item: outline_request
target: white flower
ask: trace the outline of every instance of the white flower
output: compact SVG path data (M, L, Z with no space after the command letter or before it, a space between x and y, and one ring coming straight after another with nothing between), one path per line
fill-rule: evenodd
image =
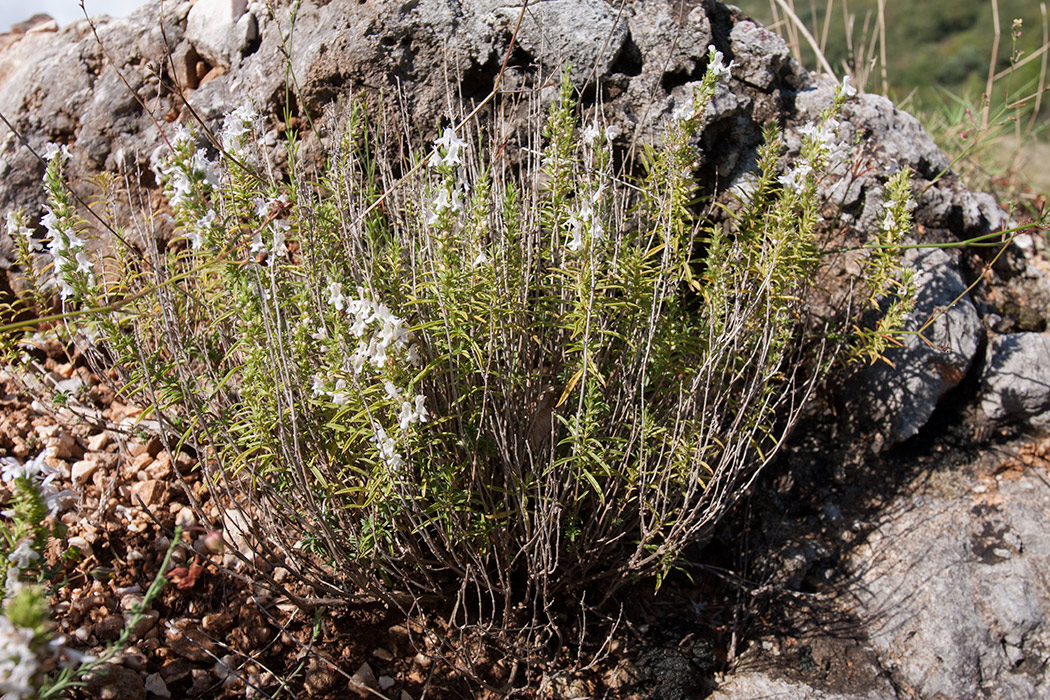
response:
M601 241L604 237L604 231L600 223L597 218L593 218L591 222L590 231L592 241Z
M783 186L795 191L801 189L812 172L812 167L807 163L802 163L798 164L795 168L791 168L777 179Z
M290 228L291 224L284 220L276 220L271 223L271 227L273 231L273 235L272 254L277 257L284 257L288 252L286 244L286 233Z
M33 238L32 231L26 226L22 225L20 217L13 212L9 212L6 217L8 234L13 238L20 237L26 241L31 252L38 252L42 250L42 246L41 242Z
M571 230L572 234L572 238L567 244L568 250L575 252L582 247L583 241L581 235L583 223L574 213L566 223Z
M346 300L342 293L342 284L337 282L331 282L328 286L328 292L329 294L328 303L333 306L338 310L343 310L345 305Z
M219 176L218 166L207 158L206 153L202 148L195 151L193 158L190 160L190 166L193 171L203 176L207 184L213 188L218 186Z
M229 151L239 151L243 145L246 137L249 133L257 117L256 113L247 105L243 105L225 116L220 138L223 148Z
M375 367L380 368L384 366L387 361L387 345L378 343L377 340L374 336L369 343L368 348L368 352L372 363Z
M68 146L64 144L60 145L49 141L45 146L43 156L46 161L51 161L57 158L63 163L67 162L71 156Z
M403 320L393 315L385 305L379 304L376 309L374 315L383 325L378 335L380 343L384 349L395 343L402 348L407 342L407 330L405 329Z
M11 483L21 477L25 476L25 470L22 464L12 457L3 457L2 480L6 483Z
M334 390L331 395L332 402L338 405L344 405L348 403L349 397L348 393L342 390L346 389L347 384L345 380L340 378L335 382Z
M26 570L32 561L39 560L40 556L32 547L30 538L24 538L18 545L8 556L8 560L14 564L18 569Z
M428 218L427 225L434 225L445 211L450 210L457 213L462 211L462 201L460 193L458 189L451 192L444 188L441 188L432 203L431 208L431 214Z
M325 391L324 385L325 383L324 378L319 373L312 376L311 391L312 395L315 397L322 395Z
M190 130L183 124L177 124L171 140L173 148L192 143L193 139Z
M35 697L34 679L39 669L39 660L33 648L35 637L33 630L26 628L17 628L6 615L0 615L0 690L4 691L3 700L21 700Z
M267 248L262 239L262 235L261 231L257 231L253 236L249 251L249 252L253 257L261 253L267 252Z
M583 242L579 228L573 231L571 240L567 243L567 247L570 251L575 252L579 250L583 246Z
M581 137L584 143L591 146L601 133L597 121L597 117L583 132Z
M404 401L402 404L399 417L399 426L402 431L407 430L412 424L426 422L428 412L424 405L425 401L425 396L421 395L417 395L413 401Z
M426 422L426 419L429 414L427 410L424 406L425 400L425 396L420 394L415 397L414 402L414 407L415 413L419 422Z
M258 196L253 198L253 204L255 213L258 218L263 219L267 217L271 207L271 205L274 200L267 200L262 197Z
M392 382L386 381L384 384L384 389L389 397L396 400L400 398L400 393L396 386Z
M168 172L168 178L166 184L166 189L169 200L173 206L178 206L192 192L192 183L186 173L181 169L173 169Z
M724 55L711 44L708 48L708 62L707 71L715 76L715 78L726 77L731 77L730 69L735 65L732 61L727 65L723 64Z
M93 274L93 261L90 259L85 251L81 250L76 253L75 257L77 264L76 271L88 275L90 278Z
M53 487L43 494L45 505L52 516L56 516L68 506L73 496L72 490L66 489L62 490L58 490Z
M5 483L11 483L18 478L24 477L39 483L41 474L45 471L46 465L47 449L38 454L35 458L27 461L23 464L19 464L14 458L5 458L2 473L2 478Z
M399 427L402 431L407 430L413 421L414 415L411 403L406 401L402 404L399 419Z
M388 437L382 427L377 427L375 436L373 439L377 446L380 457L387 465L390 469L397 469L404 465L405 461L401 455L396 452L396 444L394 440Z
M432 167L449 166L461 164L460 151L466 144L466 142L458 138L451 127L446 127L442 136L435 140L434 145L439 154L437 158L431 160ZM446 154L442 157L439 149L444 149Z
M367 346L363 343L351 356L350 361L352 370L356 376L361 373L368 358Z
M59 287L60 295L63 301L76 294L76 291L63 276L53 279L53 285Z
M857 88L851 85L851 76L845 75L842 82L841 91L847 98L855 96L858 93Z
M829 145L835 137L833 128L839 124L836 120L830 119L825 124L817 125L812 123L808 123L798 128L798 133L818 144L823 145Z
M486 253L483 251L477 255L472 264L472 267L475 268L479 266L487 264L490 260Z

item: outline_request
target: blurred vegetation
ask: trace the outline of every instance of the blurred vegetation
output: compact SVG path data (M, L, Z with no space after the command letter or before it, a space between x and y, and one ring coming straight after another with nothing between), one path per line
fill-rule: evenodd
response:
M922 105L934 100L944 101L942 90L978 102L985 89L995 38L995 20L991 0L925 0L920 5L908 0L884 0L886 74L889 97L899 102L911 96ZM872 63L879 62L879 0L787 0L798 17L810 29L832 67L841 74L847 66L852 73L864 75ZM1010 69L1012 55L1019 62L1036 53L1045 42L1041 4L1035 0L998 0L1000 38L996 61L996 73ZM991 94L993 108L1031 93L1039 83L1042 60L1036 57L1015 70L1009 85L1000 80ZM790 37L784 13L773 0L738 0L737 4L752 17ZM865 89L870 92L883 92L881 62L869 75ZM804 39L798 43L806 67L815 67L814 53ZM1022 19L1022 31L1015 44L1010 36L1013 19ZM1044 121L1050 116L1045 100L1039 116Z
M1046 95L1049 30L1046 3L1035 0L925 0L921 5L905 0L738 0L737 4L756 19L780 33L806 68L820 70L822 66L801 23L838 77L849 73L862 90L885 95L917 116L953 162L953 168L972 188L994 192L1004 201L1035 206L1050 189L1050 168L1046 167L1050 121L1050 96Z

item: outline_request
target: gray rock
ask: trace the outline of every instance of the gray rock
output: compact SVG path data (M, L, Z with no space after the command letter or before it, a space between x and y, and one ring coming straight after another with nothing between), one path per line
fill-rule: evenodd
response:
M1016 333L992 338L988 345L986 363L981 379L980 407L985 418L993 423L1001 423L1009 421L1027 421L1034 426L1043 428L1050 427L1050 336L1038 333Z
M942 249L910 249L905 256L905 264L918 271L914 279L918 291L914 310L907 317L906 328L922 333L904 337L903 347L889 349L886 354L888 362L878 362L867 370L855 390L856 409L876 426L888 444L895 444L914 436L929 419L942 396L961 381L969 371L983 333L983 326L972 302L966 294L967 285L959 270L957 256Z
M732 61L736 65L732 75L737 79L763 90L770 90L774 88L779 75L786 69L790 70L791 64L790 52L785 42L778 34L750 20L741 20L734 25L730 33L730 40L733 51Z
M581 83L591 75L605 76L624 46L628 29L624 20L617 21L617 7L602 0L547 0L530 6L524 15L518 37L519 46L541 60L546 70L555 73L570 64L574 81ZM520 6L493 3L493 13L504 26L514 26L520 13Z
M975 484L972 491L959 488L960 473L949 475L951 485L945 492L914 498L906 493L887 505L883 517L865 543L851 554L850 568L854 578L849 593L856 601L855 610L884 666L891 670L899 684L910 686L922 697L1043 699L1050 675L1044 661L1050 651L1050 588L1043 573L1050 564L1050 535L1045 526L1045 515L1050 509L1050 485L1030 472L1022 477Z
M188 14L186 26L186 38L200 56L214 66L231 67L258 37L258 25L255 16L247 11L247 0L198 0Z
M146 700L147 695L144 682L138 673L130 669L114 664L107 664L100 672L92 674L86 679L85 689L91 697L99 698L99 700Z
M752 700L756 698L775 700L896 700L898 696L889 689L874 689L864 694L827 692L803 683L776 677L767 672L759 671L746 671L730 674L722 684L708 697L712 700Z

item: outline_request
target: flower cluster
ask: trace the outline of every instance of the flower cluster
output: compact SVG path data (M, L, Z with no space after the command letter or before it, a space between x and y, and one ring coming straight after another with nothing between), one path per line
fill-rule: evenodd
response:
M850 146L840 135L843 124L836 116L844 102L857 94L857 90L851 83L850 76L845 76L841 84L837 87L834 101L831 107L822 114L818 122L806 123L797 129L797 133L802 139L801 154L797 162L788 166L778 179L783 187L796 192L800 192L816 179L817 173L841 172L850 159Z
M346 315L350 323L349 333L360 340L345 369L357 378L369 366L381 371L392 363L391 354L395 351L403 352L404 361L413 366L418 366L421 361L419 346L412 341L405 321L396 315L384 304L367 298L365 290L359 286L356 297L345 296L341 282L332 281L326 288L328 304ZM407 397L392 381L384 380L383 390L399 409L396 415L397 425L401 432L407 432L413 424L426 422L429 415L424 394ZM313 376L311 390L314 397L326 395L337 405L346 405L350 399L348 379L338 378L329 390L325 376L318 373ZM375 423L373 439L382 461L393 469L404 464L404 457L398 453L395 439L389 436L381 425ZM320 329L313 337L326 341L327 333Z
M49 207L45 207L46 212L39 222L46 228L49 239L48 250L53 259L56 273L55 280L63 300L75 294L75 290L71 283L70 272L86 274L89 284L93 283L93 264L86 250L86 242L75 234L72 228L65 228L62 221Z
M731 70L735 64L732 60L729 64L723 64L724 57L721 51L717 50L713 44L708 47L708 62L707 71L716 78L727 78L731 77Z
M41 664L37 651L37 634L32 628L16 626L8 616L0 614L0 690L4 691L3 700L18 700L35 696L37 676Z
M0 469L0 478L10 486L23 479L34 488L42 497L50 515L55 516L59 514L72 494L70 490L59 490L54 482L61 472L47 464L46 459L49 454L49 450L44 450L34 458L21 464L15 458L5 457L0 462L4 465ZM0 514L10 516L9 511L5 511Z
M35 458L27 461L23 464L10 457L3 459L0 477L16 495L16 507L0 512L11 524L5 528L8 540L16 546L7 554L8 565L6 587L9 595L21 587L21 573L43 559L39 550L42 546L40 526L44 518L57 516L71 496L70 490L59 490L53 482L60 473L45 462L48 451L44 450Z
M584 197L579 210L571 216L567 222L572 234L572 239L566 244L569 250L575 252L583 247L585 234L589 234L591 241L599 241L603 236L603 230L600 222L595 215L594 208L600 201L605 187L601 186L589 197Z
M249 138L252 134L258 120L258 115L250 106L242 105L242 106L225 115L222 128L219 135L219 141L226 152L235 156L240 157L248 155L245 151Z
M368 362L377 368L381 368L387 364L389 351L393 348L406 349L408 360L414 364L418 361L418 347L410 343L408 331L403 320L392 313L386 305L362 297L350 299L341 296L341 292L334 299L344 305L351 320L351 333L361 340L350 360L354 374L359 374ZM367 333L371 327L373 332Z
M462 196L458 187L450 190L446 187L442 187L438 192L431 204L431 212L427 220L427 225L431 226L438 222L445 213L450 211L454 214L459 214L463 209Z
M447 214L457 215L463 211L463 195L459 184L454 181L456 172L462 164L461 152L466 143L456 135L452 128L446 127L442 135L434 141L434 151L429 160L429 166L447 175L430 204L430 212L426 222L429 227L438 224Z
M4 511L3 536L9 550L4 563L7 570L4 614L0 616L0 689L5 699L35 697L41 680L40 670L41 660L45 655L62 652L63 638L51 639L46 602L39 586L23 583L23 572L43 563L42 550L50 530L42 526L45 518L56 517L71 495L68 490L60 491L53 483L59 472L45 462L48 452L44 451L35 458L22 463L13 458L1 459L0 478L12 492L12 508Z
M63 301L77 294L76 284L78 275L90 286L94 285L93 262L86 248L86 242L76 234L74 208L64 183L64 166L71 156L67 147L50 143L45 147L44 158L47 163L43 180L47 194L45 213L39 222L46 229L49 238L48 250L53 259L54 285L58 287Z
M32 232L27 226L22 212L18 212L12 211L7 214L6 221L8 235L15 241L23 241L30 252L38 252L42 251L42 244L32 237Z
M346 311L351 322L350 331L354 337L362 339L357 349L351 357L351 365L355 374L359 374L368 362L377 368L382 368L387 364L389 351L393 348L406 350L406 360L415 367L420 363L419 347L414 343L410 343L410 337L404 320L393 314L385 304L375 302L363 296L364 290L358 287L358 298L348 298L343 294L342 283L332 282L327 287L328 303L340 311ZM371 327L373 332L365 337Z
M451 127L446 127L441 137L437 138L434 143L434 153L430 161L430 166L436 168L453 168L462 164L461 151L467 143L459 138Z
M163 145L154 151L151 157L151 166L157 181L162 186L166 196L173 207L177 207L193 194L198 185L205 184L209 189L218 186L218 165L209 160L204 149L197 148L191 132L184 125L178 125L173 136L170 140L171 150L166 149Z
M397 469L404 465L405 461L402 455L396 451L396 443L392 438L388 437L384 429L380 426L376 426L373 440L376 444L380 457L387 466L392 469Z
M272 235L272 244L268 248L263 239L263 229L258 229L255 233L251 242L249 251L251 255L267 254L276 257L282 257L287 254L286 237L292 223L286 219L276 217L270 218L271 212L288 207L290 201L285 194L277 198L267 199L257 196L253 200L256 215L260 220L269 221L266 227Z
M595 119L585 128L581 134L581 139L585 145L591 146L598 142L608 143L615 139L620 133L619 127L612 125L607 126L604 130L600 129L597 118L595 115Z

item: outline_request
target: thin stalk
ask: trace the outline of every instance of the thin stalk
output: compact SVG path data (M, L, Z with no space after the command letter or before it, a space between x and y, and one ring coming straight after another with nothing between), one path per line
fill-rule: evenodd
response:
M985 103L982 112L982 130L987 129L989 123L992 93L996 79L996 73L995 68L997 60L1001 38L1001 29L999 17L998 0L992 0L992 5L994 28L993 45L989 62L989 67L984 96Z

